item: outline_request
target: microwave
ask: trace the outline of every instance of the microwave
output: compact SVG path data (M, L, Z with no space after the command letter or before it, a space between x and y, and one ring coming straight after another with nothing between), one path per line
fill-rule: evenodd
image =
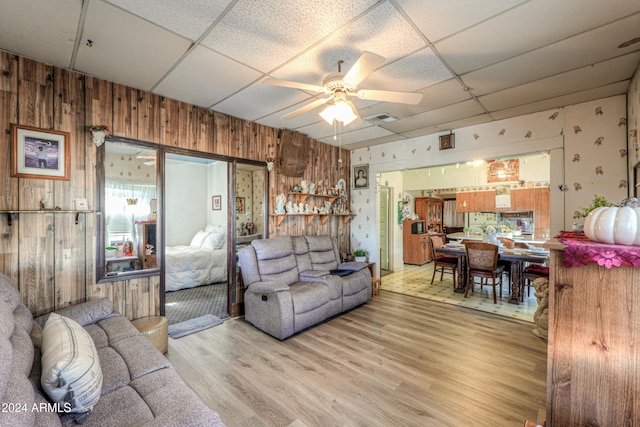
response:
M411 224L411 233L414 234L424 234L425 232L425 222L423 221L417 221Z

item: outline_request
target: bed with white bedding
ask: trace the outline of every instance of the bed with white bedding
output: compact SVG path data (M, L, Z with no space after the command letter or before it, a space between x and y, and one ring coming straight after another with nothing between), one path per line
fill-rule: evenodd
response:
M221 226L210 226L203 230L198 231L192 239L190 245L166 247L165 256L165 291L173 291L215 283L227 282L227 252L225 228Z

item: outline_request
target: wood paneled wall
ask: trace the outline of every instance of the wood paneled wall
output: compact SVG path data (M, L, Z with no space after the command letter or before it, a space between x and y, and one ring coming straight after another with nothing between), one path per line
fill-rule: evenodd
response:
M0 51L0 129L4 129L0 150L0 210L14 209L38 209L41 200L47 208L56 207L71 209L75 198L86 198L93 209L98 203L96 165L96 148L85 129L87 125L106 124L114 135L203 153L212 153L233 158L263 161L268 157L276 157L278 152L278 130L213 111L24 58ZM111 299L117 309L131 319L160 313L160 276L154 276L137 279L95 283L96 240L101 213L83 215L76 226L73 214L21 214L12 217L13 223L10 227L5 216L0 218L0 272L10 277L18 286L23 300L36 316L87 300L103 297ZM317 219L307 226L303 217L288 218L277 228L272 217L275 196L304 179L310 182L327 181L334 186L341 177L349 182L349 152L342 149L342 164L338 164L339 152L338 148L309 139L309 162L303 178L293 178L280 175L275 167L269 174L269 236L329 234L337 238L342 252L349 249L349 224L342 224L341 218L332 218L322 226ZM71 181L15 178L10 176L10 123L70 132Z

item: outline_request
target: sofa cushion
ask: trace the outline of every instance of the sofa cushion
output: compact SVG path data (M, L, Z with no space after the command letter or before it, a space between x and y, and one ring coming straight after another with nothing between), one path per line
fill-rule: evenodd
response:
M304 236L296 236L292 238L294 253L298 267L299 272L305 271L312 270L312 266L311 259L309 253L309 249L307 241Z
M13 312L18 305L21 304L21 299L20 294L18 289L8 277L1 273L0 274L0 299L4 300L8 307L10 312Z
M319 307L324 305L330 301L330 293L328 287L321 283L300 282L290 286L290 290L293 303L293 308L294 314L299 314L314 310Z
M305 237L307 241L309 249L309 254L312 265L312 269L317 270L333 270L337 268L338 262L337 251L335 250L333 242L330 237L325 235L326 236L307 236Z
M41 383L44 390L53 402L68 402L70 406L68 413L83 413L90 412L100 397L103 377L98 354L92 339L89 335L78 323L55 313L51 313L43 331L42 344L42 372Z
M71 319L83 327L96 322L102 319L114 316L119 316L119 314L113 311L113 306L110 300L106 298L102 298L100 299L92 300L68 307L55 311L59 315ZM49 317L49 313L34 319L44 327Z

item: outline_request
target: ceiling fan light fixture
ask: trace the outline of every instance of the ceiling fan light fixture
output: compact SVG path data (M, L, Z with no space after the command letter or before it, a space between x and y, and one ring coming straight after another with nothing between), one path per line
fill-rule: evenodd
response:
M336 100L334 104L330 105L320 112L320 116L329 124L333 124L334 120L341 121L343 125L347 125L356 119L358 116L355 112L352 104L348 101L340 100Z

